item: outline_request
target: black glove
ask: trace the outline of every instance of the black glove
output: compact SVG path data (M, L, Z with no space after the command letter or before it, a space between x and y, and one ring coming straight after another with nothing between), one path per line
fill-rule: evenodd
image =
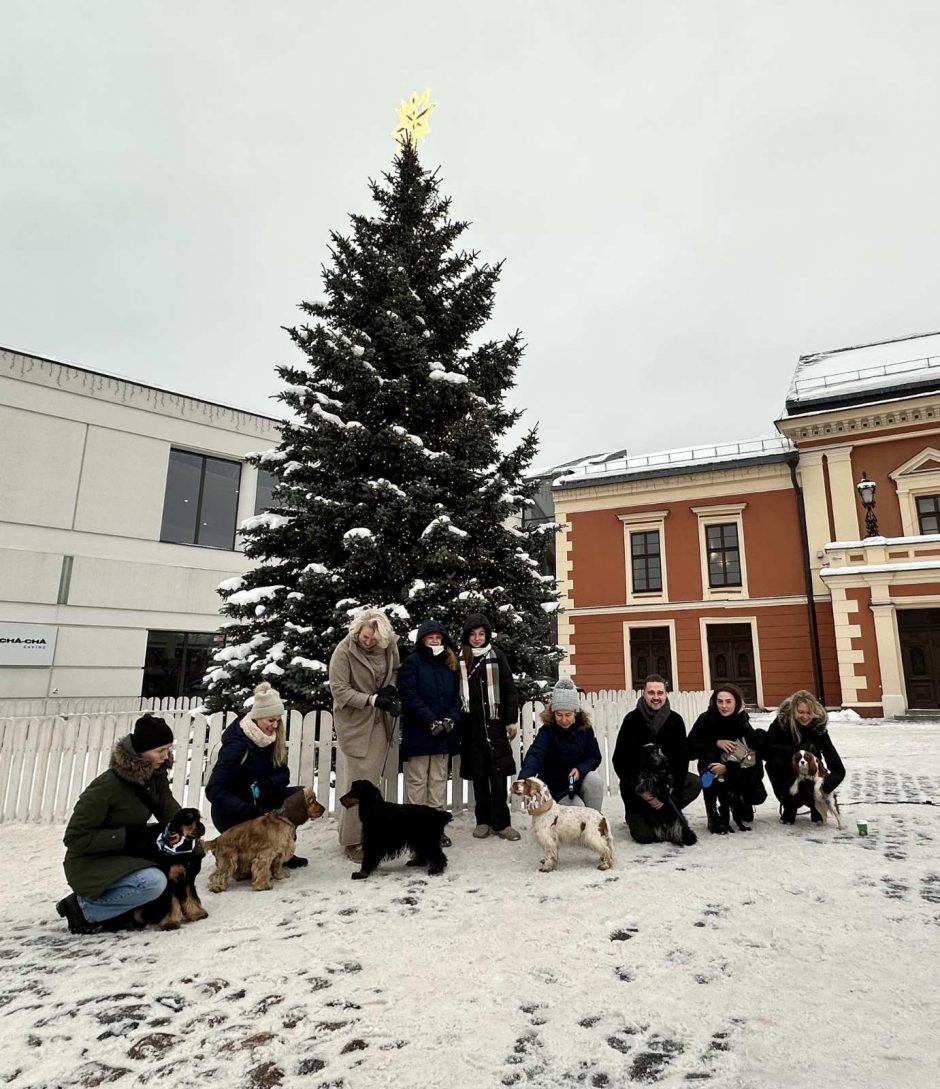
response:
M397 694L391 695L381 690L375 695L374 706L378 709L387 712L394 716L400 715L401 705L397 698Z
M387 696L397 700L398 697L398 691L395 685L386 685L378 690L377 695Z
M129 826L125 828L125 851L129 854L136 857L150 857L154 856L156 827L149 825L141 826Z

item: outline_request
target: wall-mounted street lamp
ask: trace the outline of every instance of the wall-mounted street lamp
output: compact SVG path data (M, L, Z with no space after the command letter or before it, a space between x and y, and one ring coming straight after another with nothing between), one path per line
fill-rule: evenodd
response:
M863 470L862 478L857 485L857 490L865 510L866 537L870 538L879 536L879 530L876 516L874 512L875 504L876 483L868 478Z

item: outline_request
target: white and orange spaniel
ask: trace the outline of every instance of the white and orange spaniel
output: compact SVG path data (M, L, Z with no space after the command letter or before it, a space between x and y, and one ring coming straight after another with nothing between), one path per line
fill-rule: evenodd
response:
M807 750L799 750L793 755L792 764L794 779L789 789L790 796L798 795L802 782L810 782L813 788L814 806L825 824L830 813L834 816L838 830L843 828L835 792L827 794L821 787L828 773L822 758Z
M596 852L601 859L597 869L608 870L613 862L613 843L609 823L602 814L592 808L557 805L547 787L540 779L532 777L512 783L511 792L521 797L525 808L531 817L531 827L536 839L545 851L545 856L540 866L540 872L551 872L557 868L559 847L564 844L580 844Z

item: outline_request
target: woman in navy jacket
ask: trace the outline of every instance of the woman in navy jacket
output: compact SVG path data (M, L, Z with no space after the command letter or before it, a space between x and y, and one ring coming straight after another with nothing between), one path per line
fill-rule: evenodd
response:
M210 803L212 823L220 834L235 825L255 818L280 807L288 795L302 788L289 785L286 737L282 716L285 710L278 693L269 683L264 682L255 688L252 709L240 720L232 723L223 733L219 755L206 787L206 796ZM284 864L290 869L306 865L308 860L295 855Z
M401 666L398 675L398 686L402 709L402 732L401 755L405 763L405 802L416 804L425 804L440 809L445 805L449 757L459 751L458 734L454 728L460 712L459 687L456 656L452 640L440 623L429 619L419 626L414 650Z
M585 806L601 812L605 788L603 780L596 770L601 765L601 752L588 715L581 707L579 694L571 679L563 678L558 681L552 691L549 707L542 712L543 725L525 755L519 775L520 779L537 777L546 784L554 799L561 804Z

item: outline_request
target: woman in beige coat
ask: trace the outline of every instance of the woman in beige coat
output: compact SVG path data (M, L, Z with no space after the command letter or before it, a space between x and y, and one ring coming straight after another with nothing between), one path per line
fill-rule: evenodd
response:
M353 780L366 779L378 785L391 743L394 727L394 718L400 711L395 685L399 666L399 655L396 636L388 619L379 609L369 609L357 614L350 623L348 634L336 647L329 664L329 680L333 701L333 721L341 757L337 769L337 797L347 792ZM356 807L341 810L339 817L339 841L352 861L361 862L362 830Z

